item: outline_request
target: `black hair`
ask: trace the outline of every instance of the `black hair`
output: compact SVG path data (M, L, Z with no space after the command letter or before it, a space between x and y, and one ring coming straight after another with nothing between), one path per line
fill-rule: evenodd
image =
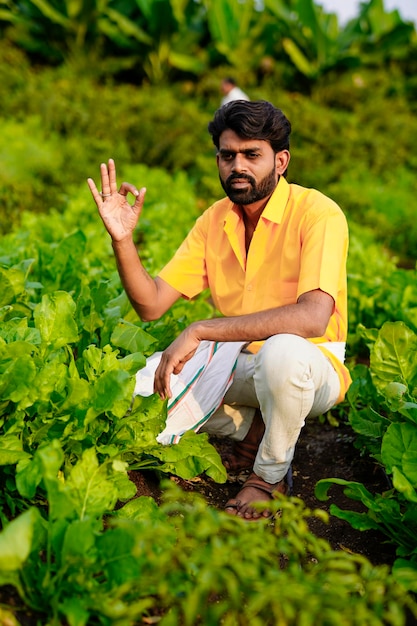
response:
M247 139L261 139L269 142L275 153L285 150L289 150L289 138L291 131L291 126L290 122L281 110L275 107L269 102L263 100L253 101L235 100L220 107L216 112L213 119L208 125L208 130L217 149L219 149L220 135L227 129L233 130L239 137Z

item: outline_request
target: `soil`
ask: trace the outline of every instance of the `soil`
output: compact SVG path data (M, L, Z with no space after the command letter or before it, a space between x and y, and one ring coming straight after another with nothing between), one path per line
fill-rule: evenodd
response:
M346 423L336 427L327 423L323 424L316 420L310 420L304 428L298 442L292 466L293 476L293 495L302 499L308 508L329 510L330 504L334 503L341 508L361 512L365 511L363 505L346 497L341 487L333 486L329 491L329 500L325 502L318 501L314 494L315 484L322 478L340 478L360 482L373 493L380 493L389 487L387 477L379 466L371 459L363 455L352 445L356 435ZM395 549L383 534L376 531L357 531L346 522L330 515L328 525L315 518L311 519L310 527L316 536L326 539L333 549L361 554L368 558L374 565L385 564L391 565L395 558ZM245 474L238 476L229 476L226 483L220 485L204 475L189 481L172 477L182 488L203 494L209 505L223 509L229 499L235 497L245 479ZM137 496L149 495L159 501L161 496L160 487L154 476L137 472L130 472L130 477L137 486ZM213 439L212 443L221 453L231 446L230 441Z

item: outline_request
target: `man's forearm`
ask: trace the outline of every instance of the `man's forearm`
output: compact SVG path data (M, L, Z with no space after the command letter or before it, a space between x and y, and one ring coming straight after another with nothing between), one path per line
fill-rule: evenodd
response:
M147 319L149 314L149 310L153 308L157 300L157 287L154 280L145 269L138 255L136 248L132 239L128 239L121 241L113 241L112 244L116 260L118 271L124 288L134 309L142 319Z
M180 373L184 365L194 354L200 342L204 340L224 342L237 341L249 342L267 339L272 336L283 333L293 334L306 338L319 337L324 334L334 307L334 301L331 296L319 290L314 290L301 296L296 304L287 305L255 313L233 317L218 318L194 322L187 327L162 354L160 363L155 373L154 388L161 398L170 398L170 377L172 373L176 374Z
M252 314L233 317L219 318L192 323L192 331L200 340L223 341L254 341L263 340L273 335L283 333L295 334L305 338L320 337L325 333L333 308L334 302L330 295L318 290L302 295L298 303L275 308Z

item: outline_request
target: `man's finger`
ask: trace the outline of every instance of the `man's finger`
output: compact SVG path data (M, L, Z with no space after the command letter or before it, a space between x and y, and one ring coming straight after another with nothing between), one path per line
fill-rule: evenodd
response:
M174 367L173 372L175 374L179 374L183 369L185 365L194 355L197 349L193 349L193 350L183 357L181 361Z
M132 184L127 182L123 182L120 187L119 192L120 195L127 196L129 192L130 193L135 197L135 202L140 195L140 192L135 185Z
M101 199L101 198L100 194L93 180L94 179L88 178L87 183L94 199L98 206Z
M101 163L100 165L101 181L102 193L106 195L110 195L111 190L110 189L109 174L107 165L105 163Z
M113 159L109 159L108 164L108 169L109 183L110 193L115 193L117 192L116 171L115 163ZM104 193L104 188L103 191Z
M171 397L170 380L170 373L166 373L166 369L161 369L162 359L155 372L154 383L154 393L157 393L160 397L163 400Z

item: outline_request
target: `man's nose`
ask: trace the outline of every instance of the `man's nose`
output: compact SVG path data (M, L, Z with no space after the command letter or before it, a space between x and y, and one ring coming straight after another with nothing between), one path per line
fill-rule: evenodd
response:
M233 161L233 171L238 172L244 171L246 168L246 162L245 157L243 154L237 153L236 154Z

